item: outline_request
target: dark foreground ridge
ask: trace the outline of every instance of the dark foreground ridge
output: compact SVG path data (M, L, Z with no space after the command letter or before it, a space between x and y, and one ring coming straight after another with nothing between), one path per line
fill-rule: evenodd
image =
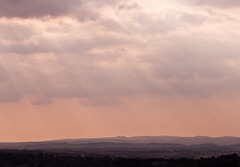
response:
M240 166L240 157L236 154L227 155L223 155L218 157L202 158L198 159L184 158L173 159L175 158L168 159L160 158L125 158L121 157L101 156L88 155L88 156L58 153L54 153L38 151L14 150L0 150L0 167L236 167Z

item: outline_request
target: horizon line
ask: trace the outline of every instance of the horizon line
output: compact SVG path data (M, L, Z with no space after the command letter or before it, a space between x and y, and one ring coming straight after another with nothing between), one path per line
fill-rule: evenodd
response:
M64 140L86 140L103 139L120 138L126 138L143 137L168 137L185 138L194 138L198 137L215 138L223 138L225 137L240 138L240 136L213 136L201 135L187 136L183 136L167 135L152 136L150 135L140 135L138 136L116 136L94 137L90 137L74 138L65 138L49 139L37 140L21 141L0 141L0 144L9 143L31 143L46 142L50 142Z

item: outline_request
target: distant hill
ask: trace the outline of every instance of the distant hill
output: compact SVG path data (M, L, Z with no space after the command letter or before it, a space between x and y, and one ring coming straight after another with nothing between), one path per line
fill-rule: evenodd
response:
M106 138L84 139L70 139L35 142L9 143L0 143L0 149L28 150L39 150L55 152L59 152L83 154L95 154L116 156L139 157L194 157L198 157L202 155L207 156L218 155L223 154L236 153L240 154L240 137L216 137L216 138L204 136L188 137L159 136L140 136L138 137L120 137Z
M101 142L106 142L125 143L172 143L188 145L202 144L206 143L210 143L223 146L225 145L229 145L240 144L240 137L231 137L227 136L223 137L213 137L203 136L187 137L167 136L140 136L130 137L118 136L120 137L105 138L101 138L83 139L76 139L56 140L52 142L57 142L62 141L60 142L75 143L82 143Z

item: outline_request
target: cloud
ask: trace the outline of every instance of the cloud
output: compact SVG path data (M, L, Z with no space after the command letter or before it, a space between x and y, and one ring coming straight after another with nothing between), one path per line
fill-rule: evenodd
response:
M98 1L38 1L20 0L15 4L11 1L2 1L5 6L1 7L1 16L6 18L0 18L0 102L15 102L26 96L31 96L35 97L31 104L38 105L53 103L55 98L78 98L88 105L109 105L117 103L127 97L164 96L181 96L188 97L197 96L204 97L211 96L221 93L227 93L238 92L239 78L239 36L238 23L224 18L219 23L219 16L210 15L204 10L196 11L189 5L187 10L180 8L160 9L154 12L139 2L137 6L135 2L113 1L102 0ZM44 20L40 18L50 15L51 19ZM95 21L85 22L85 19L95 19ZM94 7L98 7L102 9L95 12ZM44 9L43 6L50 6ZM39 6L43 7L35 10ZM25 6L29 7L24 10ZM13 9L9 8L13 5Z
M42 1L36 0L17 0L19 1L11 0L1 0L0 13L0 17L13 18L35 18L50 17L71 16L81 21L90 20L94 20L98 18L99 17L99 13L97 9L106 6L110 6L115 4L119 1L115 0L110 1L108 0L101 0L97 1L93 0L86 1L78 0L40 0Z
M48 97L44 96L38 96L37 99L31 102L32 105L42 105L51 104L52 103L52 99Z
M59 16L63 15L68 14L73 6L77 6L81 5L81 1L77 0L63 1L65 0L51 0L49 1L45 0L41 1L35 0L20 0L16 1L12 0L2 0L1 3L1 10L0 15L3 17L12 17L29 18L34 17L53 16Z
M140 6L136 3L134 3L130 5L127 4L123 4L118 7L120 11L121 10L129 10L136 9L140 9Z
M38 33L37 32L31 28L27 26L19 24L20 23L1 23L0 21L0 35L1 39L3 39L9 41L21 41L26 40L30 38L34 35Z
M226 0L179 0L187 4L199 6L210 6L220 8L236 8L240 7L240 1L238 0L230 0L232 1Z

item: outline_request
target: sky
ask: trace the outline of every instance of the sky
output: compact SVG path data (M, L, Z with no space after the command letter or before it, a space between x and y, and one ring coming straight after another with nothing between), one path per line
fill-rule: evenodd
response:
M105 137L118 136L164 136L195 136L199 135L212 136L240 136L240 30L240 0L105 0L0 0L0 142L35 141L57 139Z

